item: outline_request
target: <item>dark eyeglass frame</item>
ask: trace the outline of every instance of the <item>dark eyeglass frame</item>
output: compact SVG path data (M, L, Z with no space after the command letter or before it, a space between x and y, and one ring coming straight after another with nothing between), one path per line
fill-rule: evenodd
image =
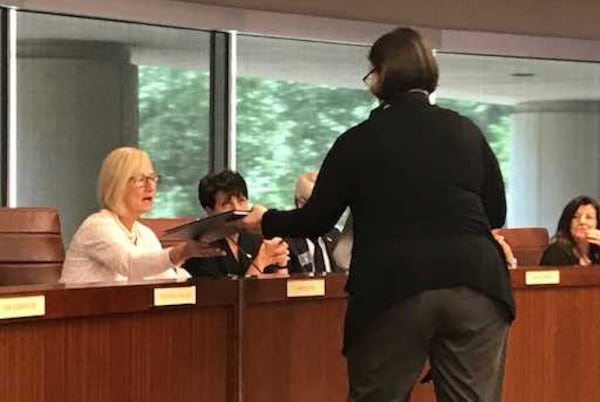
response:
M367 81L372 74L376 71L376 68L374 67L362 77L362 81L366 84L368 83Z

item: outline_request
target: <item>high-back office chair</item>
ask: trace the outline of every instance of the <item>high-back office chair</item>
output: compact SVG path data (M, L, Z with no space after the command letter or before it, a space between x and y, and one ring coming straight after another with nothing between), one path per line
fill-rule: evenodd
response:
M538 265L542 256L543 252L549 243L549 235L546 228L538 227L528 227L524 228L506 228L498 230L511 247L516 258L517 258L519 266Z
M65 254L61 236L61 230L58 212L55 208L33 207L11 208L2 207L0 211L0 285L11 285L49 283L56 283L59 278Z
M183 217L181 218L146 218L140 219L140 222L152 229L159 239L163 247L168 247L173 246L184 240L184 239L179 240L175 239L164 239L163 236L166 230L175 226L177 226L191 221L196 218L188 217Z

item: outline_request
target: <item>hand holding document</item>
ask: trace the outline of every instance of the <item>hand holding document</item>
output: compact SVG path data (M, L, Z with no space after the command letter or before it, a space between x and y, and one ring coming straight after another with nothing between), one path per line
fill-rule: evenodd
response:
M258 234L262 234L262 218L264 214L267 210L267 208L258 204L252 206L250 211L247 216L239 220L238 220L229 224L236 227L240 230Z
M230 223L238 221L250 213L247 211L234 210L198 219L166 230L163 239L188 240L199 240L208 243L224 238L240 231L240 228L236 225Z
M209 243L202 241L190 240L185 243L183 252L183 256L188 258L193 257L213 257L222 256L226 254L223 250L211 243Z
M222 256L226 253L221 249L211 244L201 240L188 240L177 245L169 249L169 257L172 264L176 266L189 258L195 257L199 257L203 258L210 257Z

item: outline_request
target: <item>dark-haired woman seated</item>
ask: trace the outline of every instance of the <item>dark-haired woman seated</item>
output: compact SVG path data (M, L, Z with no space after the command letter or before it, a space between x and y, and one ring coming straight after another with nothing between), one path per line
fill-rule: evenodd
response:
M557 227L557 231L552 242L545 250L539 265L550 265L559 266L578 265L583 266L600 264L600 230L598 230L598 217L600 213L600 206L596 200L587 196L578 196L569 202L565 207L560 217Z

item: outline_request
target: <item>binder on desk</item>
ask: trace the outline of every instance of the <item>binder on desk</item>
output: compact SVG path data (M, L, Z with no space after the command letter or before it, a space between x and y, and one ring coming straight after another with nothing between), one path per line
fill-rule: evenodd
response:
M249 211L234 210L202 218L197 219L187 223L167 229L162 237L163 239L184 240L202 240L207 242L211 242L222 239L240 231L237 227L228 224L228 223L242 218L248 215Z

